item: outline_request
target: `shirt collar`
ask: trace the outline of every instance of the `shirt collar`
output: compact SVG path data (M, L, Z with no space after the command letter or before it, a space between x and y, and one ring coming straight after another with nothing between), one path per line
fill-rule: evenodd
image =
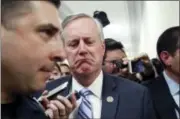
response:
M102 70L98 76L94 81L88 88L94 95L100 99L101 99L102 88L103 80L103 75ZM79 84L75 78L74 76L72 79L72 91L78 91L78 92L84 88L81 84Z
M172 78L171 79L165 71L163 71L163 74L166 81L170 90L170 92L172 95L173 96L177 94L180 90L179 88L179 84L175 82Z

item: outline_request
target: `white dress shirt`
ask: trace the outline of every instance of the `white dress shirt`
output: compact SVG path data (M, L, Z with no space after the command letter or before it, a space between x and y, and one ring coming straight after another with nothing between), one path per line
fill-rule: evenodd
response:
M88 89L94 94L89 96L89 101L91 102L92 106L93 118L101 118L101 114L102 102L101 97L102 91L103 79L103 75L102 70L99 75L94 81L88 88ZM74 77L72 79L72 91L70 92L78 91L78 92L84 88L83 86L76 81ZM72 119L70 118L75 118L77 114L79 106L80 106L82 99L81 97L78 101L77 99L77 106L74 110L70 115L69 118Z
M163 74L165 79L167 83L171 94L177 105L180 106L179 100L180 100L179 92L180 90L180 86L179 88L180 85L174 81L174 80L170 78L166 72L164 70ZM180 116L177 110L176 109L176 114L178 118L179 119L180 117Z

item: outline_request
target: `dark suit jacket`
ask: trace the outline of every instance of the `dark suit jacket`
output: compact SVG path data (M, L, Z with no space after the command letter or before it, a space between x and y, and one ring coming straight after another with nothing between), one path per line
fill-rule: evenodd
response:
M125 79L109 75L105 73L104 74L103 82L102 97L102 105L101 118L104 119L155 119L151 99L149 96L148 90L143 86L134 82L130 81L127 79ZM60 79L59 79L48 84L47 87L48 90L51 90L56 87L60 85L64 82L68 82L68 83L67 87L63 90L58 93L65 96L70 93L71 84L72 80L72 76ZM112 96L114 100L113 102L108 102L107 99L108 96Z
M155 110L156 114L156 115L158 118L159 119L177 119L177 117L175 111L175 102L171 94L170 95L170 91L163 75L162 73L156 80L154 80L144 83L144 85L146 85L148 87L152 97Z
M26 96L21 96L23 97L19 97L16 102L17 107L16 105L15 109L17 110L14 110L16 115L17 116L12 118L15 119L50 119L45 115L44 111L35 100L30 97ZM8 119L6 118L10 119L6 115L2 114L2 119ZM1 108L2 110L3 113L3 108ZM13 106L12 108L14 108Z

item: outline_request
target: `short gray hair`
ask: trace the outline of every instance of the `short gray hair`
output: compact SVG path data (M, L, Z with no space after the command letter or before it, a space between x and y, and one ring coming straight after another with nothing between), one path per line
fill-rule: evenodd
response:
M82 18L84 17L89 18L93 20L97 26L99 33L100 38L103 42L104 38L103 28L102 25L99 20L92 17L88 15L83 13L81 13L77 14L68 16L63 20L62 25L62 29L63 29L71 22L77 19ZM63 36L62 39L64 40Z

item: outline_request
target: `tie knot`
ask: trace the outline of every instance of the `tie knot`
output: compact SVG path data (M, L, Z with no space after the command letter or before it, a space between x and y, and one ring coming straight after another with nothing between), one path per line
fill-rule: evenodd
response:
M81 96L82 95L84 97L85 97L92 94L92 93L89 89L85 88L83 89L79 92Z

